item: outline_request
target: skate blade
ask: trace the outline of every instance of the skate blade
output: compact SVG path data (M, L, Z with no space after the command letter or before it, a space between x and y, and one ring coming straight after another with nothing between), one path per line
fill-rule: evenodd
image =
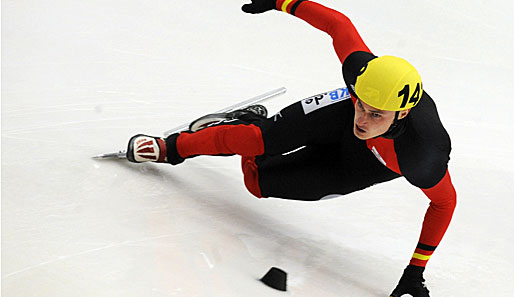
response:
M109 153L101 154L91 157L94 159L126 159L126 151L121 150L121 151L113 153Z

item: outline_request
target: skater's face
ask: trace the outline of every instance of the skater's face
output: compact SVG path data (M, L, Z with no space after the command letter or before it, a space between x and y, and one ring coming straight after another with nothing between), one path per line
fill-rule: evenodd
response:
M356 137L362 140L370 139L383 134L389 130L389 128L393 122L396 112L376 109L358 99L357 98L355 105L355 114L353 131ZM399 113L398 119L404 118L410 110L406 110Z

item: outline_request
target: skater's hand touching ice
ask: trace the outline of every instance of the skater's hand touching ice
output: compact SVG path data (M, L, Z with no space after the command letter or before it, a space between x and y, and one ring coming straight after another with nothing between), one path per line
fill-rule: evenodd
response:
M429 292L424 283L423 273L424 267L409 265L405 270L397 286L391 294L390 297L399 297L408 294L414 297L429 297Z

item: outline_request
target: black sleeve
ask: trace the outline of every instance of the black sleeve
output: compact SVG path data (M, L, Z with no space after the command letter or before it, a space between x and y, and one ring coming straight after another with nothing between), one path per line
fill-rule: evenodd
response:
M399 137L395 141L395 149L398 157L398 161L402 174L410 183L419 188L426 189L434 187L444 176L447 170L447 166L451 149L451 144L449 136L442 124L438 115L435 104L428 94L424 92L419 104L412 109L407 118L408 122L406 131Z

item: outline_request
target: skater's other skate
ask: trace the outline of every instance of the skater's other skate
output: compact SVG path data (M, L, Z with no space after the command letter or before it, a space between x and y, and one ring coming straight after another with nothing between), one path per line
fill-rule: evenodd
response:
M268 113L266 108L265 106L258 104L254 104L256 105L251 105L243 109L235 110L227 113L227 116L234 119L240 119L247 115L255 115L261 118L266 118Z
M242 109L237 110L226 113L219 113L209 114L199 118L194 121L190 124L189 129L192 132L196 132L203 129L213 125L234 120L246 120L265 119L268 113L266 107L262 105L255 104Z

